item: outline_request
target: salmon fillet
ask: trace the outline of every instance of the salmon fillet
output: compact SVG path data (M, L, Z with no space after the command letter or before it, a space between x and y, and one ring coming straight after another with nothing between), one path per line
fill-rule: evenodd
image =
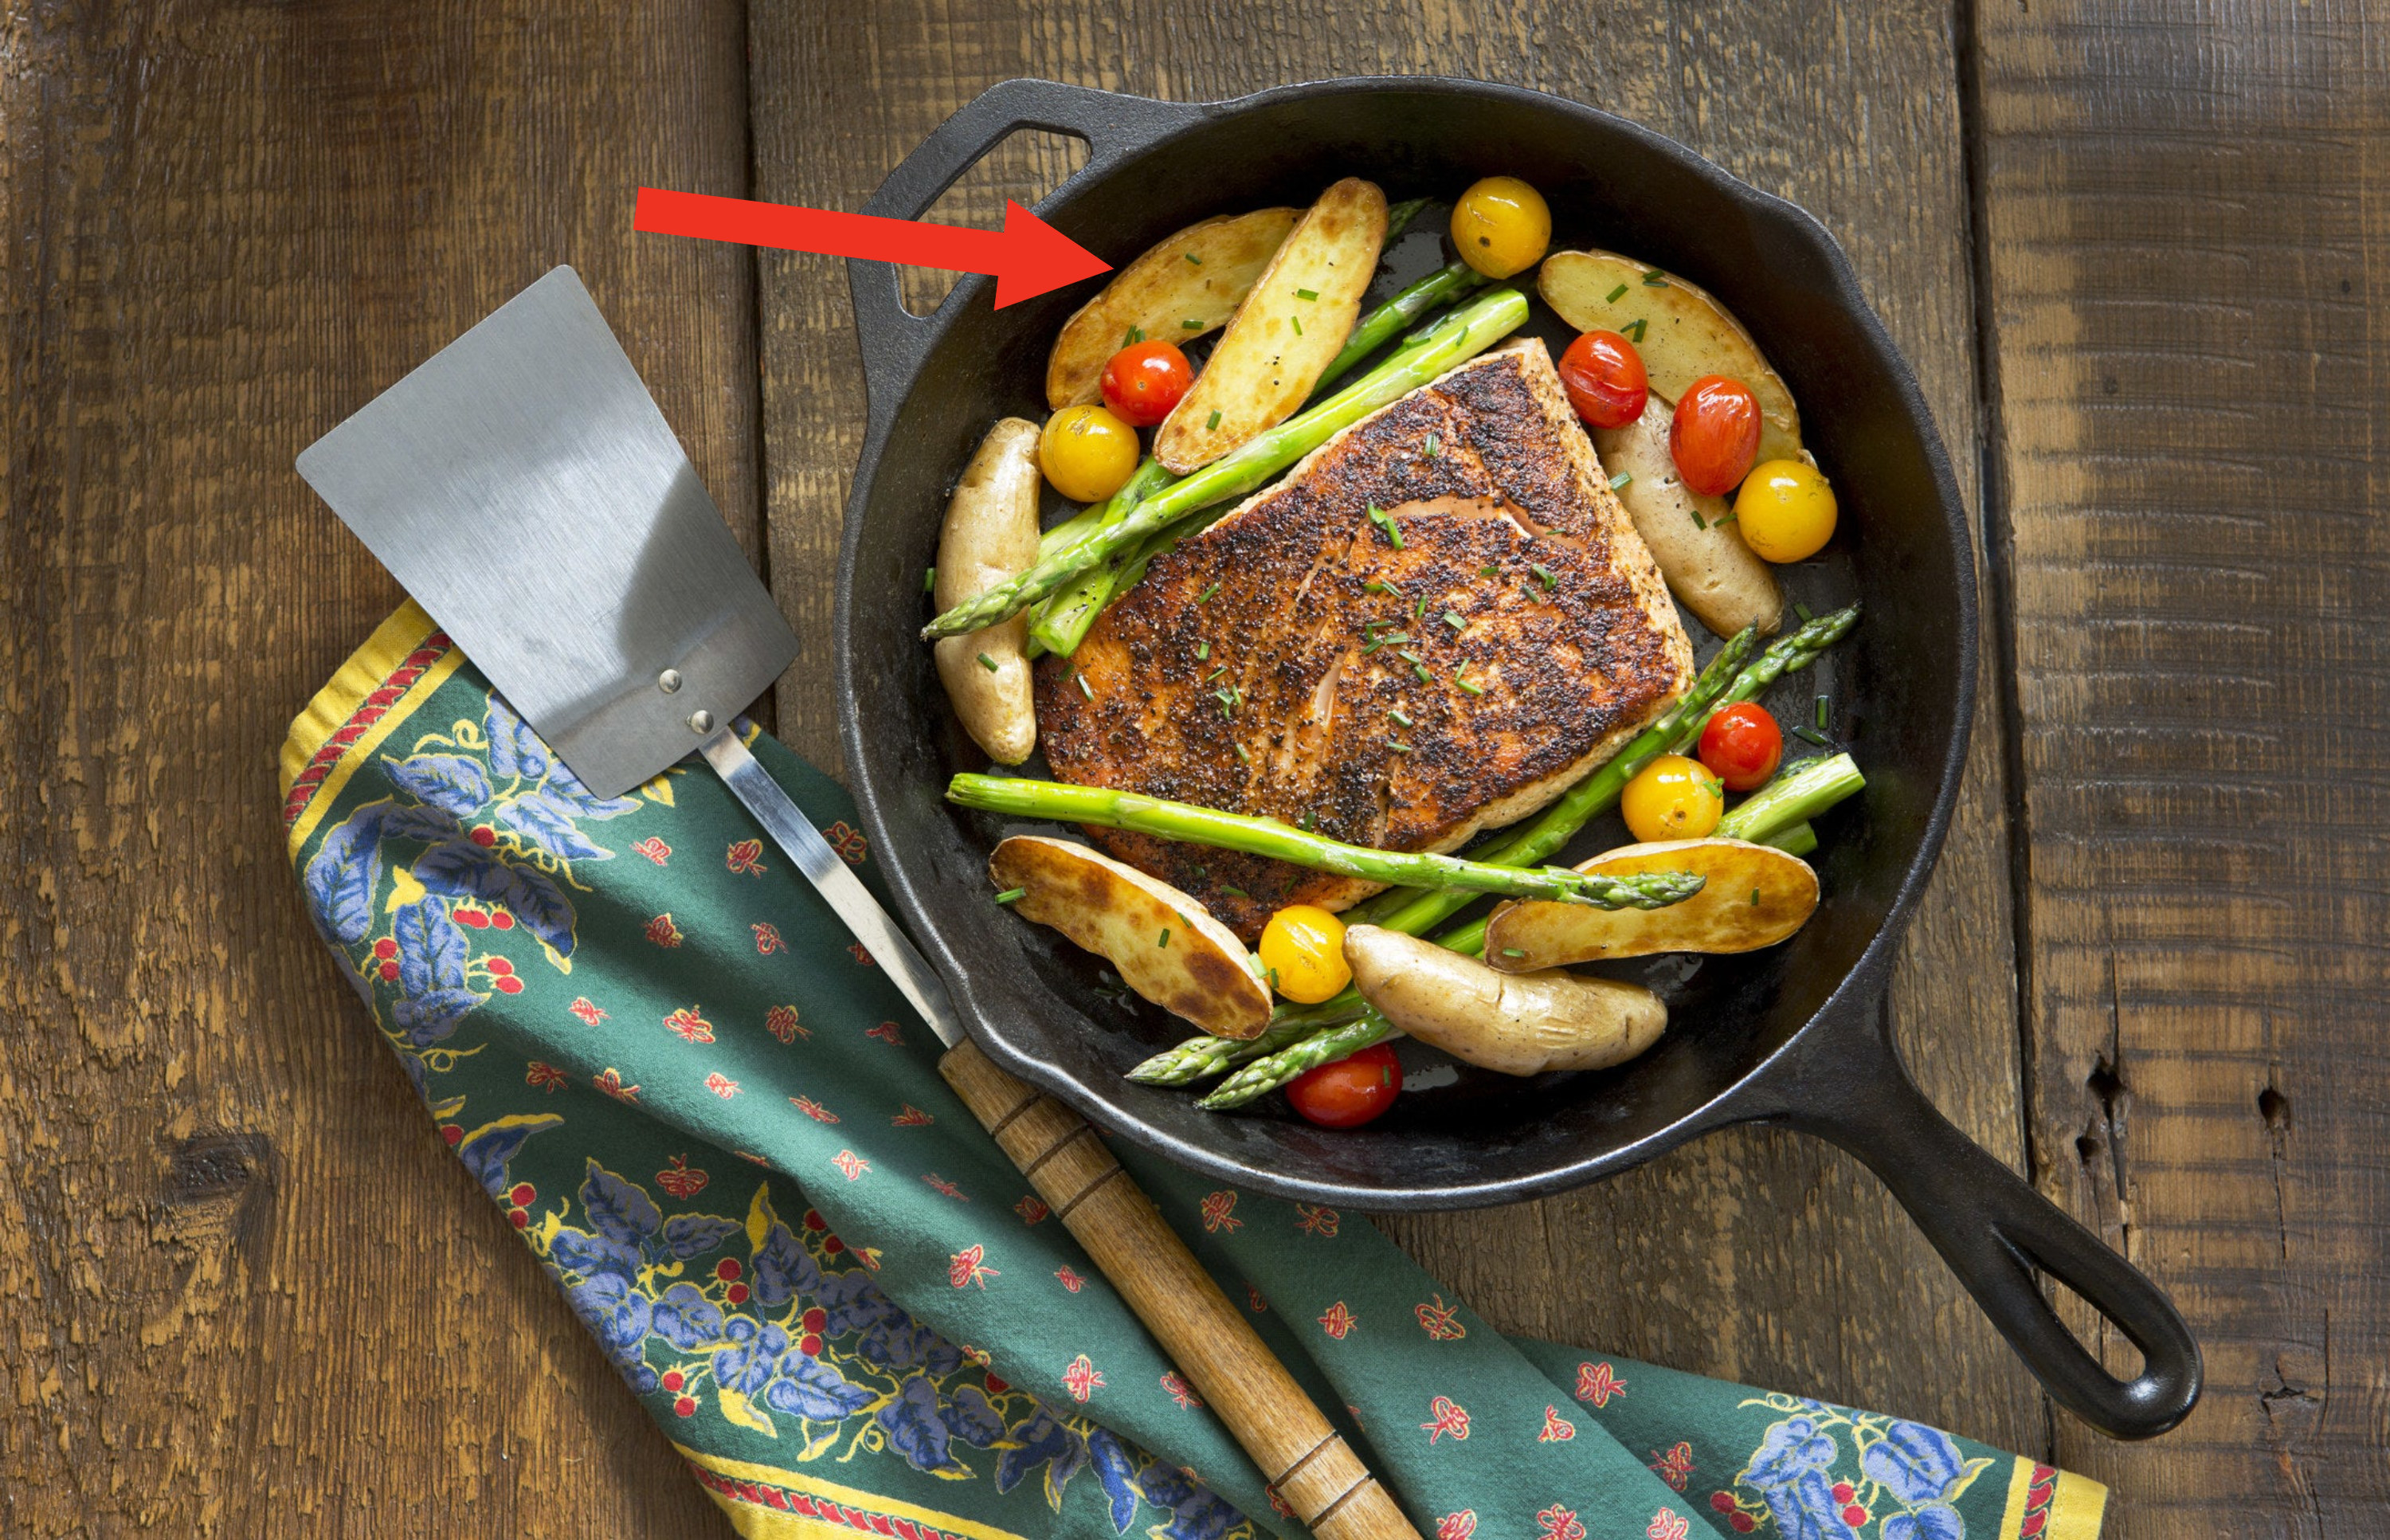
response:
M1152 562L1144 580L1101 615L1073 656L1039 664L1035 710L1054 776L1282 820L1346 841L1385 849L1446 851L1541 809L1662 713L1691 682L1692 650L1654 563L1612 489L1538 340L1497 349L1353 425L1217 523ZM1278 906L1297 901L1341 910L1378 887L1242 853L1098 828L1089 835L1115 856L1189 892L1248 940Z

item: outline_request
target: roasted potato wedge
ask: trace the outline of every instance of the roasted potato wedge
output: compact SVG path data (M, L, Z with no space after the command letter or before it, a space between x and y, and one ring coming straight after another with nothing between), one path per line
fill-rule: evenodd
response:
M1175 233L1137 258L1064 324L1049 356L1046 389L1050 408L1099 402L1101 369L1135 328L1146 338L1184 345L1227 323L1294 225L1301 210L1272 207L1243 215L1215 217Z
M1728 637L1752 623L1767 635L1780 629L1783 606L1781 590L1769 565L1751 551L1733 522L1724 522L1731 510L1725 499L1697 493L1682 481L1668 444L1672 409L1654 392L1638 420L1617 430L1595 430L1593 435L1604 470L1631 477L1616 493L1674 595L1713 632Z
M1319 376L1342 350L1358 315L1359 304L1375 272L1387 225L1387 203L1379 186L1349 177L1330 186L1295 225L1245 298L1198 379L1157 431L1152 451L1163 465L1182 477L1219 458L1294 414L1307 400Z
M1399 932L1360 924L1347 930L1344 948L1358 991L1396 1027L1467 1062L1504 1073L1525 1075L1558 1070L1607 1068L1644 1052L1665 1030L1666 1007L1652 992L1634 983L1555 970L1523 975L1499 973L1473 958Z
M1000 419L983 439L957 485L942 526L932 599L942 612L1021 572L1035 560L1039 547L1039 427L1022 418ZM997 764L1019 764L1034 748L1036 731L1031 667L1025 649L1029 616L1024 613L979 631L938 640L933 648L934 665L959 720L972 739Z
M1597 329L1619 330L1637 341L1652 391L1672 407L1692 382L1705 375L1719 374L1744 383L1756 396L1762 414L1762 435L1756 461L1803 458L1798 413L1791 392L1739 321L1709 293L1690 282L1612 251L1555 252L1545 260L1538 276L1539 293L1564 320L1581 332ZM1630 329L1638 319L1646 323L1640 334Z
M1708 879L1692 898L1663 909L1607 911L1582 905L1539 901L1503 904L1488 917L1484 956L1492 969L1522 975L1573 963L1673 952L1736 954L1779 943L1798 930L1817 907L1819 891L1815 871L1797 857L1779 849L1735 840L1712 838L1637 844L1613 850L1577 866L1577 871L1619 874L1669 870L1691 871Z
M999 842L990 860L990 877L1000 892L1022 891L1011 906L1024 918L1060 930L1076 944L1107 958L1137 994L1217 1036L1245 1040L1259 1035L1271 1016L1272 998L1249 952L1190 895L1079 843L1038 836L1016 836Z

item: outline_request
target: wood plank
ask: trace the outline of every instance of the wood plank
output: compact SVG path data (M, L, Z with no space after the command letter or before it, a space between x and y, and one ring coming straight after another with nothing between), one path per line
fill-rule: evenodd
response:
M632 235L630 192L640 180L735 193L745 189L743 19L721 6L339 2L311 5L13 6L0 58L0 154L6 167L6 542L0 542L0 862L11 875L0 911L0 1289L18 1303L0 1358L14 1401L0 1426L0 1529L29 1536L149 1532L247 1535L727 1533L512 1232L448 1154L314 936L281 854L274 756L286 722L399 594L289 469L297 450L554 262L577 264L737 523L754 534L752 264L736 250Z
M2182 1431L2148 1445L2114 1445L2062 1418L2058 1454L2123 1494L2114 1536L2377 1534L2390 1494L2380 1390L2390 1352L2390 1278L2382 1266L2390 1197L2381 1158L2390 1054L2381 1038L2384 829L2390 827L2390 646L2377 614L2390 574L2390 478L2379 457L2390 436L2390 91L2379 6L2242 0L2189 13L2150 4L2047 2L1979 8L1988 306L1997 317L1998 468L2006 482L2029 866L2030 1136L2039 1183L2170 1288L2206 1347L2207 1397Z
M805 7L759 7L752 17L757 197L854 208L940 119L995 80L1023 73L1193 100L1330 74L1445 71L1536 85L1619 110L1679 136L1763 186L1804 201L1842 236L1893 331L1913 359L1972 489L1974 374L1965 192L1949 9L1943 6L1766 6L1728 19L1647 0L1568 14L1527 5L1450 5L1330 25L1316 16L1136 2L1061 8L996 0L960 6L914 0L832 17ZM1744 1131L1716 1137L1621 1180L1550 1201L1473 1214L1401 1218L1392 1231L1499 1325L1927 1418L2015 1449L2040 1450L2048 1440L2044 1402L1909 1225L1863 1171L1839 1153L1790 1136ZM2015 1161L2021 1129L1998 723L1988 712L1978 731L1959 825L1903 958L1893 1003L1902 1039L1924 1084L1964 1127ZM831 556L864 416L843 273L829 259L766 253L762 261L766 469L775 583L816 656L829 648ZM783 735L823 764L836 764L834 711L827 691L783 692ZM1050 162L1024 154L957 203L984 220Z

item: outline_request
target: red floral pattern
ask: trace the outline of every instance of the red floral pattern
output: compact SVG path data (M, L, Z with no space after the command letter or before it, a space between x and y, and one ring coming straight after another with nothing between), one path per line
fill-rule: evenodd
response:
M1165 1372L1160 1378L1160 1385L1177 1405L1183 1409L1200 1409L1204 1405L1185 1380L1176 1372Z
M782 938L776 926L769 922L756 922L751 926L758 955L769 956L783 949L784 945Z
M899 1113L892 1116L892 1126L919 1126L934 1123L933 1116L906 1103Z
M726 866L732 874L762 876L766 870L761 860L763 847L760 841L749 839L733 842L726 847Z
M1684 1493L1694 1471L1694 1458L1690 1442L1680 1441L1665 1453L1654 1450L1649 1467L1675 1490Z
M692 1043L712 1044L715 1039L711 1024L699 1015L697 1007L678 1008L663 1018L663 1024L676 1034Z
M1322 1206L1297 1202L1294 1206L1298 1226L1303 1232L1324 1238L1334 1238L1338 1233L1340 1218L1339 1211Z
M837 1115L808 1096L802 1095L787 1098L791 1105L816 1122L825 1123L838 1123L841 1120Z
M1438 1521L1435 1540L1471 1540L1477 1531L1477 1515L1473 1509L1463 1509L1444 1515Z
M1567 1442L1576 1437L1576 1428L1561 1416L1555 1405L1548 1405L1542 1427L1536 1440L1541 1443Z
M659 837L650 836L636 842L631 847L635 852L660 866L665 866L673 849Z
M1341 1341L1346 1337L1356 1323L1356 1319L1341 1300L1331 1304L1326 1312L1317 1318L1319 1324L1330 1338Z
M706 1088L726 1100L734 1097L741 1089L740 1084L717 1072L707 1073L703 1084Z
M783 1005L768 1007L765 1020L765 1029L781 1044L789 1044L800 1037L810 1038L811 1031L801 1024L799 1012L794 1006Z
M832 1159L834 1163L849 1181L854 1180L870 1169L869 1161L857 1156L850 1149L842 1149Z
M628 1104L635 1104L641 1086L636 1084L625 1084L616 1068L609 1066L592 1078L596 1089L619 1101Z
M526 1084L552 1094L565 1085L569 1078L566 1072L554 1065L539 1060L530 1060L527 1066Z
M986 1277L1000 1276L1000 1271L984 1264L984 1246L975 1242L950 1257L949 1282L957 1290L974 1285L984 1290Z
M903 1046L905 1042L899 1023L889 1020L867 1030L866 1035L884 1041L893 1046Z
M586 1024L595 1027L608 1018L608 1013L585 997L576 997L568 1007L572 1013Z
M1087 1355L1082 1353L1074 1358L1062 1373L1062 1381L1075 1402L1085 1404L1089 1400L1093 1391L1105 1385L1103 1374L1094 1368Z
M675 922L668 910L650 920L645 930L646 939L657 945L668 948L675 948L681 945L684 939L683 934Z
M1447 1306L1439 1293L1433 1296L1433 1303L1422 1303L1415 1307L1415 1315L1420 1326L1430 1339L1439 1341L1459 1340L1467 1336L1467 1328L1457 1319L1457 1307Z
M1437 1395L1431 1402L1431 1420L1419 1426L1430 1435L1429 1442L1433 1446L1441 1436L1448 1433L1458 1441L1467 1441L1470 1430L1470 1416L1467 1411L1445 1396Z
M1557 1504L1535 1515L1539 1530L1537 1540L1586 1540L1587 1532L1574 1512Z
M943 1195L967 1203L970 1200L955 1184L932 1173L923 1174L924 1183Z
M1200 1207L1201 1220L1207 1233L1227 1232L1232 1233L1242 1226L1243 1221L1232 1215L1240 1195L1233 1189L1225 1188L1211 1193L1201 1200Z
M1041 1199L1033 1193L1025 1196L1014 1205L1014 1211L1027 1226L1034 1226L1050 1215L1050 1211Z
M1075 1294L1084 1288L1086 1279L1067 1264L1057 1270L1055 1277L1069 1292Z
M866 836L842 820L833 821L823 832L826 841L849 866L860 866L867 857L868 847Z
M1645 1532L1646 1540L1684 1540L1689 1533L1689 1523L1682 1516L1669 1509L1663 1508L1656 1513Z
M1626 1383L1615 1376L1610 1364L1604 1361L1600 1363L1581 1363L1578 1367L1578 1377L1574 1393L1577 1399L1588 1402L1599 1409L1604 1407L1613 1396L1623 1396L1626 1389Z
M875 966L874 960L867 949L859 943L851 943L847 948L853 957L859 965L867 967Z
M656 1182L668 1194L676 1199L687 1199L695 1197L708 1186L711 1177L704 1171L687 1167L686 1155L671 1157L669 1168L656 1174Z

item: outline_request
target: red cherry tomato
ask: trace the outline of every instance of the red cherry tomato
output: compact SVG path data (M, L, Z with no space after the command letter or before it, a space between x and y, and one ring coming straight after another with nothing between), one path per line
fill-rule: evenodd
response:
M1754 395L1746 386L1727 377L1712 375L1697 379L1677 402L1670 431L1670 451L1684 482L1696 493L1721 496L1734 490L1752 469L1761 434L1760 412Z
M1565 349L1557 370L1572 405L1582 419L1595 428L1616 429L1636 421L1644 412L1649 392L1646 370L1638 352L1627 339L1613 330L1595 330L1580 335Z
M1341 1060L1305 1072L1286 1087L1290 1102L1304 1118L1318 1125L1334 1128L1354 1127L1373 1120L1391 1108L1402 1086L1403 1072L1391 1045L1378 1044Z
M1742 793L1756 789L1775 774L1782 756L1782 734L1768 712L1752 702L1740 702L1715 712L1702 732L1698 751L1701 761L1730 789Z
M1117 417L1135 427L1149 427L1162 422L1191 387L1193 373L1185 354L1170 342L1155 340L1133 344L1117 351L1107 363L1099 383L1104 402Z

